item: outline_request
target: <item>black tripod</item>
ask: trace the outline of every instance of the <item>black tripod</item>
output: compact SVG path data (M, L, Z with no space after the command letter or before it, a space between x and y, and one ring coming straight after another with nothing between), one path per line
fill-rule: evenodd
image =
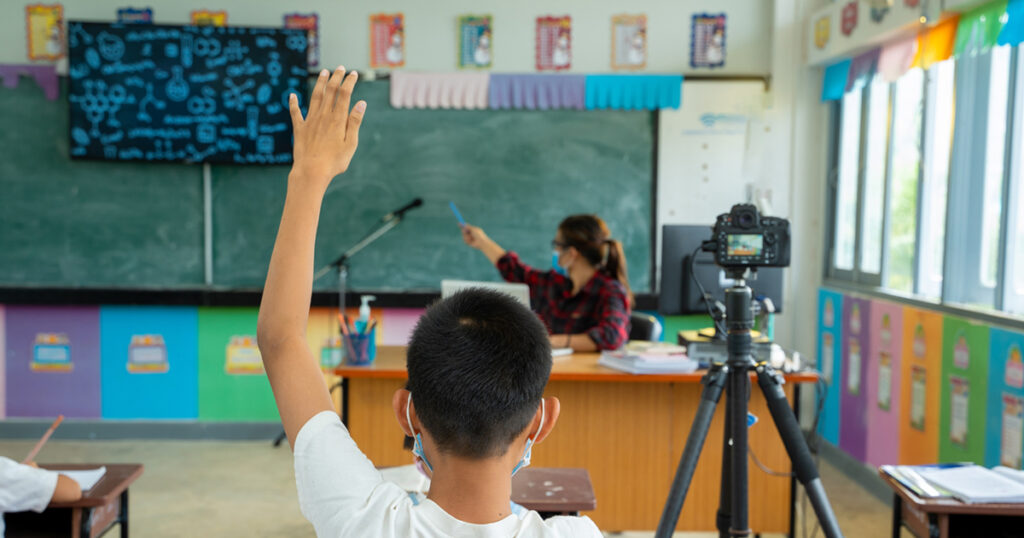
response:
M758 383L766 399L771 415L784 444L798 479L805 489L826 537L837 538L842 536L811 455L782 389L782 377L766 363L755 363L752 357L751 328L753 324L752 292L745 282L743 269L727 269L727 274L736 283L725 292L728 361L714 362L702 381L704 389L656 534L657 538L669 538L674 531L717 405L723 390L727 387L726 420L723 449L720 502L715 522L721 538L751 535L748 523L748 432L747 415L750 386L749 371L756 372Z

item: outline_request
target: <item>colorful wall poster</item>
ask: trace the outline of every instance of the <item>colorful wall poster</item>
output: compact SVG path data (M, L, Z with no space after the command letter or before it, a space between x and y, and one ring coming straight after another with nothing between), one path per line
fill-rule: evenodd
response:
M102 382L102 417L107 419L198 419L198 316L196 307L105 306L100 309L100 338Z
M567 15L558 17L549 16L536 18L535 51L536 70L540 71L555 70L568 70L571 66L572 47L571 42L571 17Z
M691 29L690 65L694 68L716 68L725 66L726 44L726 13L712 14L703 13L693 15Z
M198 379L199 405L199 419L211 421L278 421L279 417L267 378L262 370L261 360L255 338L257 313L257 308L228 308L202 307L198 309L199 326L198 339L199 374Z
M227 12L223 10L204 10L193 10L190 15L190 21L192 25L199 26L226 26L228 18Z
M100 386L99 308L90 307L7 306L5 314L6 374L7 416L50 418L62 414L69 418L101 418Z
M126 7L117 9L117 22L124 24L153 24L153 9L149 7L141 8Z
M6 348L5 337L6 333L5 310L4 305L0 305L0 418L6 417L6 382L5 378Z
M989 327L947 315L943 322L943 347L941 413L940 417L939 462L953 462L972 461L979 464L984 464L985 448L989 346Z
M647 16L642 15L616 15L612 17L612 24L611 35L612 39L611 66L612 70L633 70L645 68L647 59Z
M460 68L488 68L492 66L493 54L493 32L492 17L488 15L479 16L467 15L458 18L459 46L459 53L458 64Z
M992 328L990 332L990 348L986 437L985 465L990 467L1000 465L1020 469L1024 466L1024 333Z
M935 463L939 458L938 440L941 385L943 316L937 313L904 306L903 311L903 325L901 367L901 381L899 416L900 464L909 465Z
M411 337L413 330L426 309L418 308L390 308L382 311L382 317L381 322L385 329L381 331L380 342L381 345L398 345L402 346L407 345Z
M65 55L64 34L63 8L61 4L44 5L40 4L26 5L26 28L27 52L29 60L57 60Z
M869 337L870 308L871 304L868 300L846 296L843 301L842 348L842 381L840 385L840 407L841 413L840 448L863 463L866 460L868 414L868 403L866 381L866 362L871 353Z
M404 16L401 12L393 14L375 14L370 16L370 67L375 68L389 68L405 66Z
M319 56L318 19L318 15L314 13L307 14L294 13L284 15L284 28L303 29L307 30L307 56L308 68L311 72L316 70L320 62Z
M835 445L839 444L841 418L840 409L840 385L842 366L842 354L841 349L842 331L843 295L823 288L819 290L818 311L817 368L822 374L826 387L825 401L818 425L818 431L826 440Z
M870 303L869 348L870 352L867 363L867 421L871 426L867 431L867 463L874 466L899 463L899 426L902 380L902 337L903 333L902 306L892 303L876 300Z

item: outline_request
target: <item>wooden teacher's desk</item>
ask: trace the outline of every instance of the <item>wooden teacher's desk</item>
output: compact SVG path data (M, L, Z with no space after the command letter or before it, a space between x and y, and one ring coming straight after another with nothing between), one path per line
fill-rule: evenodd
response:
M648 530L656 527L700 399L702 373L657 375L632 375L597 365L599 354L589 353L556 358L545 394L561 399L561 417L549 437L534 449L532 463L536 467L584 467L590 472L598 508L588 514L602 530ZM341 366L333 372L343 378L342 418L361 449L376 466L407 465L413 458L403 447L403 435L395 419L391 404L394 391L406 385L405 346L380 346L374 363L367 366ZM678 530L714 531L719 495L720 470L725 401L722 397L706 441L679 521ZM757 533L791 533L793 482L790 478L771 476L752 466L749 475L750 526ZM783 445L774 428L764 397L754 388L750 402L750 412L763 419L749 430L750 448L769 469L788 473L791 467ZM811 382L817 379L813 374L786 375L785 393L794 402L794 383Z

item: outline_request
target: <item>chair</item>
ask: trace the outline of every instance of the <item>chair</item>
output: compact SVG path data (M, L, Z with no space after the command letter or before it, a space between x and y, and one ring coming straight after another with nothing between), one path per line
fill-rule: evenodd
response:
M651 315L639 312L632 312L630 316L630 329L628 335L629 340L660 341L662 337L663 327L656 317Z

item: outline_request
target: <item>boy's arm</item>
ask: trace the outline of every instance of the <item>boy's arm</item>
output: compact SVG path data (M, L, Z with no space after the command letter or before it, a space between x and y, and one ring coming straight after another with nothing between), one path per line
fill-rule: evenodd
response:
M64 475L58 475L56 487L52 496L51 502L71 502L78 501L82 496L82 491L78 482Z
M279 230L269 267L257 323L257 337L263 361L289 442L293 449L296 436L306 421L319 412L333 408L320 368L308 348L305 337L312 285L315 239L322 198L331 180L346 170L358 146L358 133L366 104L361 101L349 112L350 99L357 76L354 71L345 76L344 68L340 67L331 75L322 70L313 91L307 115L303 118L294 94L290 99L294 138L294 163L288 178L287 192Z

